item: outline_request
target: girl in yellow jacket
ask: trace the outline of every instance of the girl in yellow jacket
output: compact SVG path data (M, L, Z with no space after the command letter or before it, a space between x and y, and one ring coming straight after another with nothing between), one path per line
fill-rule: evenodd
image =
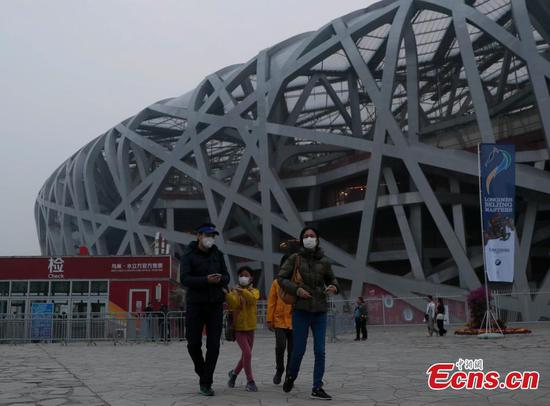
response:
M251 363L253 343L257 320L257 302L259 298L259 290L252 287L252 270L246 266L238 269L238 285L232 289L226 296L229 310L233 312L236 341L242 352L242 356L235 368L229 372L229 376L228 387L234 388L236 379L241 370L244 368L247 379L246 391L257 392L258 390L253 377Z

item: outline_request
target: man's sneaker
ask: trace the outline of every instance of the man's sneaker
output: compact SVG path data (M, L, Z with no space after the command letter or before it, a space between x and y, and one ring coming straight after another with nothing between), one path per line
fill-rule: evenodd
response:
M200 386L200 394L204 396L214 396L215 393L211 387L212 386Z
M230 372L229 370L228 377L229 375L228 387L233 388L235 387L235 383L238 375L234 373L234 372L232 369Z
M283 372L281 371L282 372L277 371L273 378L273 382L275 385L279 385L281 383L282 377Z
M293 389L294 385L295 378L292 377L287 375L283 384L283 391L287 393L291 391Z
M310 396L312 399L327 400L332 400L332 397L325 392L322 388L314 388Z
M258 390L258 389L254 381L252 380L253 381L248 381L246 385L245 390L249 392L257 392Z

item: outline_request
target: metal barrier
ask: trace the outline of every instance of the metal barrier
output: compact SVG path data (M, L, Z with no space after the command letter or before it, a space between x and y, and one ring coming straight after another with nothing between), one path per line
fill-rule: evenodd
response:
M0 343L24 343L36 341L57 342L67 344L73 342L87 342L91 344L101 341L120 343L130 343L183 341L185 337L185 312L171 311L166 313L158 312L136 313L82 313L45 315L41 314L0 314ZM420 296L395 298L390 295L365 299L368 312L368 325L377 326L418 325L423 324L427 302L425 298ZM327 317L327 338L335 341L339 335L353 333L355 329L354 310L356 301L330 299ZM533 319L522 319L520 311L507 310L504 304L514 300L518 302L540 300L545 306L550 300L550 292L493 292L493 303L499 318L509 322L524 322L542 320L539 314L534 314ZM469 315L467 300L464 296L443 297L447 309L448 325L462 325L468 323ZM257 312L257 330L261 333L267 331L267 301L258 301Z
M184 336L185 314L181 312L169 312L165 314L158 312L151 312L147 313L98 313L84 314L74 313L70 316L63 314L44 315L30 314L0 314L0 343L12 343L12 344L43 341L50 342L58 342L66 344L72 342L87 342L91 344L100 341L111 341L115 344L129 342L167 342L172 339L182 340Z
M550 302L550 291L524 291L514 292L509 289L491 290L492 302L497 319L501 320L507 323L521 323L546 322L550 321L550 311L548 305Z

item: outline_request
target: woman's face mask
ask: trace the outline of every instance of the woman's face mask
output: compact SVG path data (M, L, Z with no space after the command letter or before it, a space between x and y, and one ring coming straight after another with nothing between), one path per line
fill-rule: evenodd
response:
M314 237L305 237L303 240L303 244L306 249L310 249L310 250L315 248L317 244L317 239Z
M215 241L214 237L203 237L202 239L202 243L205 248L209 249L213 246Z
M240 276L239 279L239 284L242 286L248 286L250 282L250 277L244 276Z

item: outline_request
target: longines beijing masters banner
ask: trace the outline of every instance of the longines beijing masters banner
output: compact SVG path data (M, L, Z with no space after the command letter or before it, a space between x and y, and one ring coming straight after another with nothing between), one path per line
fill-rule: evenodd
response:
M515 230L514 220L515 206L515 145L497 144L479 144L479 158L482 218L485 267L489 281L498 282L513 282L514 270L514 260Z

